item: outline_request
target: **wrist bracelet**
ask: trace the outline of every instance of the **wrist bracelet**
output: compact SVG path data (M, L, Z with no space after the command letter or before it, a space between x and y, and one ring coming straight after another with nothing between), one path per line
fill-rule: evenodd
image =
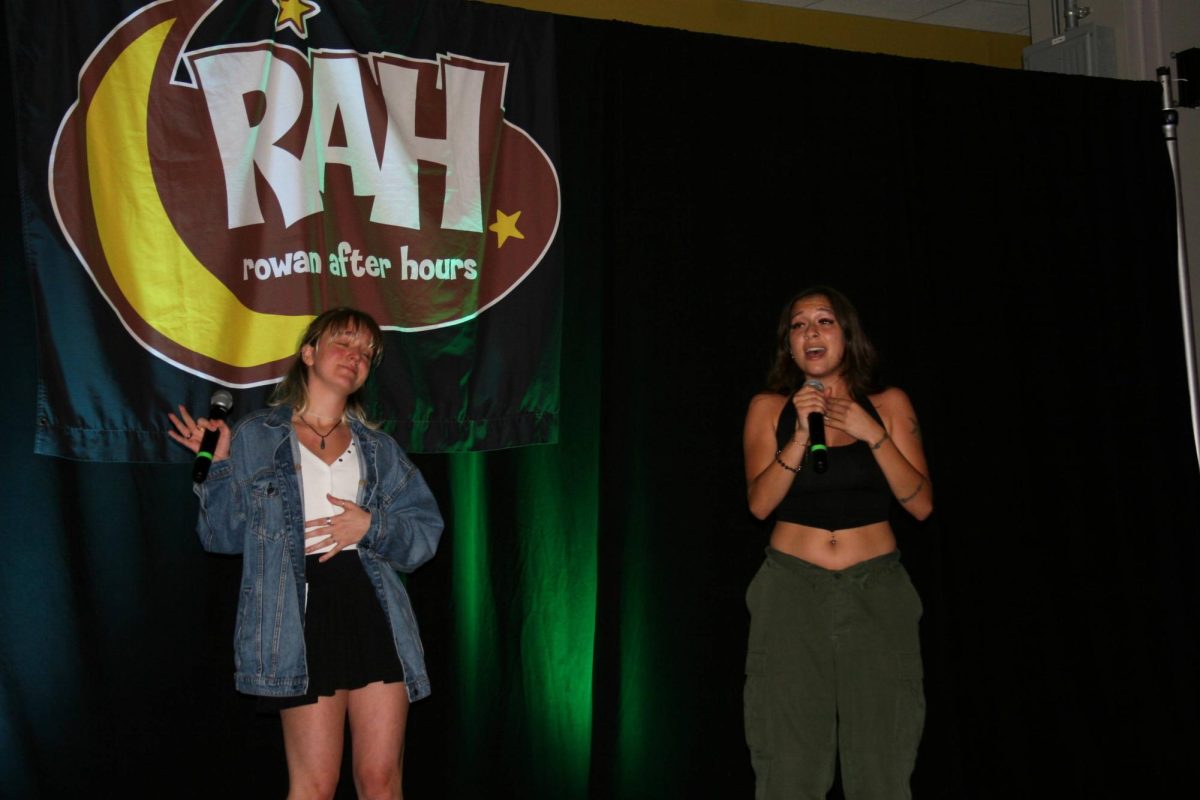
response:
M777 450L775 456L775 462L788 471L798 474L801 470L803 461L799 466L793 468L787 464L780 458L782 450Z
M883 436L875 443L871 445L871 450L876 450L880 449L885 442L891 438L889 433L885 430Z

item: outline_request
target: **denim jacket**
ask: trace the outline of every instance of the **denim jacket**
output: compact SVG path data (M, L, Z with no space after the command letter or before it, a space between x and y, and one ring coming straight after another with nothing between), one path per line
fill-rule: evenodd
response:
M249 414L233 430L230 458L213 464L206 482L195 487L201 503L197 529L203 547L210 552L244 555L235 635L235 681L238 691L253 695L292 696L307 692L308 680L304 635L305 581L304 518L300 481L300 446L291 426L292 408L283 405ZM434 556L443 526L437 505L420 473L392 438L352 420L348 423L358 447L361 475L356 503L372 514L369 528L355 551L342 551L334 558L360 557L389 622L395 647L404 670L409 699L416 701L430 692L416 620L399 572L411 572Z

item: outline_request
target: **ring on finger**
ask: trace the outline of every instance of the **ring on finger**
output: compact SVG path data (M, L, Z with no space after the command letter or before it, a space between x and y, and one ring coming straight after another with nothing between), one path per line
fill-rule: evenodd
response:
M328 515L325 519L325 525L327 526L331 526L332 522L332 518Z

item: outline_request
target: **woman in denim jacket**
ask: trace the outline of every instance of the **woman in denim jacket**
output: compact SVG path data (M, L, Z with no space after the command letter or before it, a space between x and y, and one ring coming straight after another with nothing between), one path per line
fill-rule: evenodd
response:
M428 695L429 687L415 618L399 573L414 570L434 555L443 526L438 508L422 476L391 437L367 426L358 396L372 366L380 360L383 341L379 327L367 314L341 307L321 314L307 328L289 373L273 395L271 408L248 415L231 432L224 422L193 418L183 407L170 416L172 438L195 453L205 430L220 431L208 480L196 487L201 502L197 532L206 551L244 555L244 565L235 636L236 687L281 715L290 786L288 798L333 797L340 773L344 724L348 717L354 743L353 774L360 797L400 798L405 727L409 703Z

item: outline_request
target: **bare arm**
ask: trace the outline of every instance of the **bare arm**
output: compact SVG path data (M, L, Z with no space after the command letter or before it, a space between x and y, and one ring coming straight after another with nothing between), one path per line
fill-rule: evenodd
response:
M910 514L920 520L927 518L933 509L933 495L915 410L907 395L899 388L890 388L873 398L884 423L884 428L856 403L849 400L832 399L826 423L845 431L860 440L867 442L895 497Z
M808 442L807 418L809 410L824 409L825 398L813 388L806 388L790 399L780 395L767 393L756 395L750 403L744 428L743 441L749 507L752 514L759 519L766 519L775 509L787 493L800 467ZM783 447L778 447L776 437L776 424L783 406L790 401L797 406L798 420L796 429Z

